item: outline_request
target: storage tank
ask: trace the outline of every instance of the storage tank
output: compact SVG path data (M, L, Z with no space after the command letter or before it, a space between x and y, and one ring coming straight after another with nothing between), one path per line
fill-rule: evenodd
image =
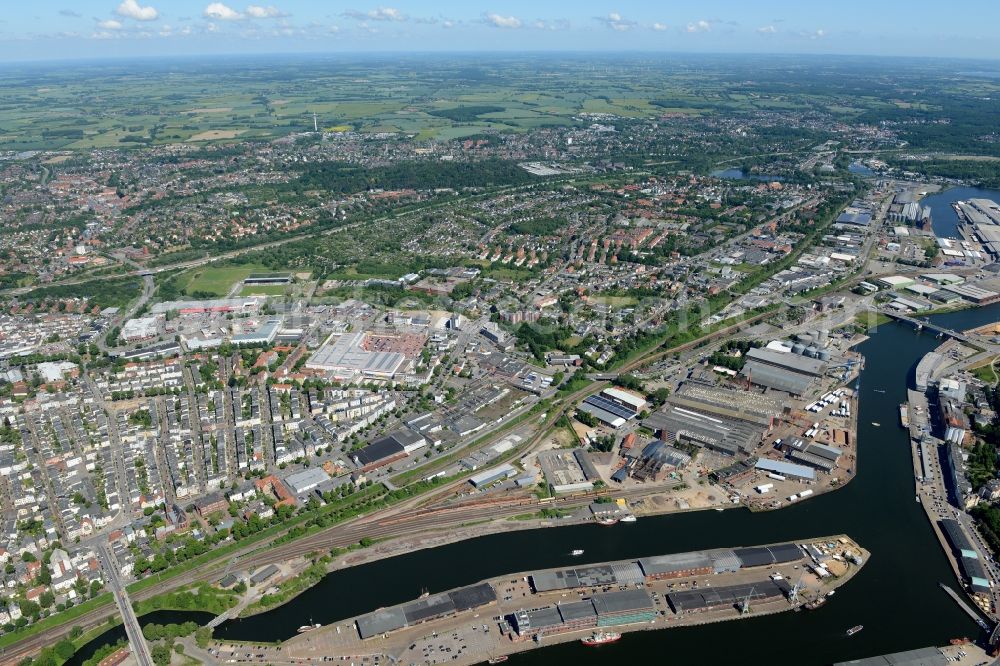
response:
M828 341L829 333L828 329L821 329L819 333L818 340L819 342L824 344Z
M818 354L818 349L814 346L810 346L806 348L804 355L811 358L816 358Z
M806 343L811 343L814 339L812 335L808 333L800 333L795 336L798 341Z
M803 354L806 348L805 345L797 341L792 347L792 351L794 354L801 355Z
M831 353L827 350L820 350L818 353L818 358L823 361L830 361L831 357Z

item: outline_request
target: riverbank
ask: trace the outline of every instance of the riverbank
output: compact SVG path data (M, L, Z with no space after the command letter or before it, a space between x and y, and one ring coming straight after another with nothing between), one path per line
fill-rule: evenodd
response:
M278 649L254 648L270 663L298 663L320 659L387 659L396 663L440 663L472 664L553 644L577 641L600 627L623 634L641 631L712 624L741 618L766 616L800 608L804 604L824 601L856 575L869 560L870 553L843 535L785 544L587 565L581 568L523 572L506 575L399 606L338 622L291 638ZM239 647L222 646L219 659L224 663L244 658ZM709 561L727 562L724 572L713 574ZM462 604L468 601L467 607L456 612L451 604ZM406 618L421 608L412 625ZM706 563L694 566L693 558Z

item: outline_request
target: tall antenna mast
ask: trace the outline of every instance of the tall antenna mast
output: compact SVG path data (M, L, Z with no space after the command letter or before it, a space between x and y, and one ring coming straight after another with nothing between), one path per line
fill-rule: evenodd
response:
M314 132L318 132L318 124L317 115L314 111L313 115L314 125Z

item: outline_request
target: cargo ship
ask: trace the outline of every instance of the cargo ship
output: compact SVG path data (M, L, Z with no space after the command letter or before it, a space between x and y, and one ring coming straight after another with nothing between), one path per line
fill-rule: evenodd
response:
M619 522L619 518L600 518L595 521L600 525L603 526L614 526Z
M899 406L900 420L901 425L904 429L909 427L908 411L908 404L904 403Z
M621 638L621 634L616 632L597 632L588 637L581 639L581 644L588 646L598 646L616 642Z
M863 625L857 625L847 630L846 635L848 636L852 636L859 632L863 629Z

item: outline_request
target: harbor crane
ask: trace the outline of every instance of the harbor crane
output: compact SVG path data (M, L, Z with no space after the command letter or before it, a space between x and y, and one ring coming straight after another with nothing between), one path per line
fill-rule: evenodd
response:
M740 613L742 616L749 615L751 611L750 601L755 590L755 586L752 586L750 590L744 600L740 604Z

